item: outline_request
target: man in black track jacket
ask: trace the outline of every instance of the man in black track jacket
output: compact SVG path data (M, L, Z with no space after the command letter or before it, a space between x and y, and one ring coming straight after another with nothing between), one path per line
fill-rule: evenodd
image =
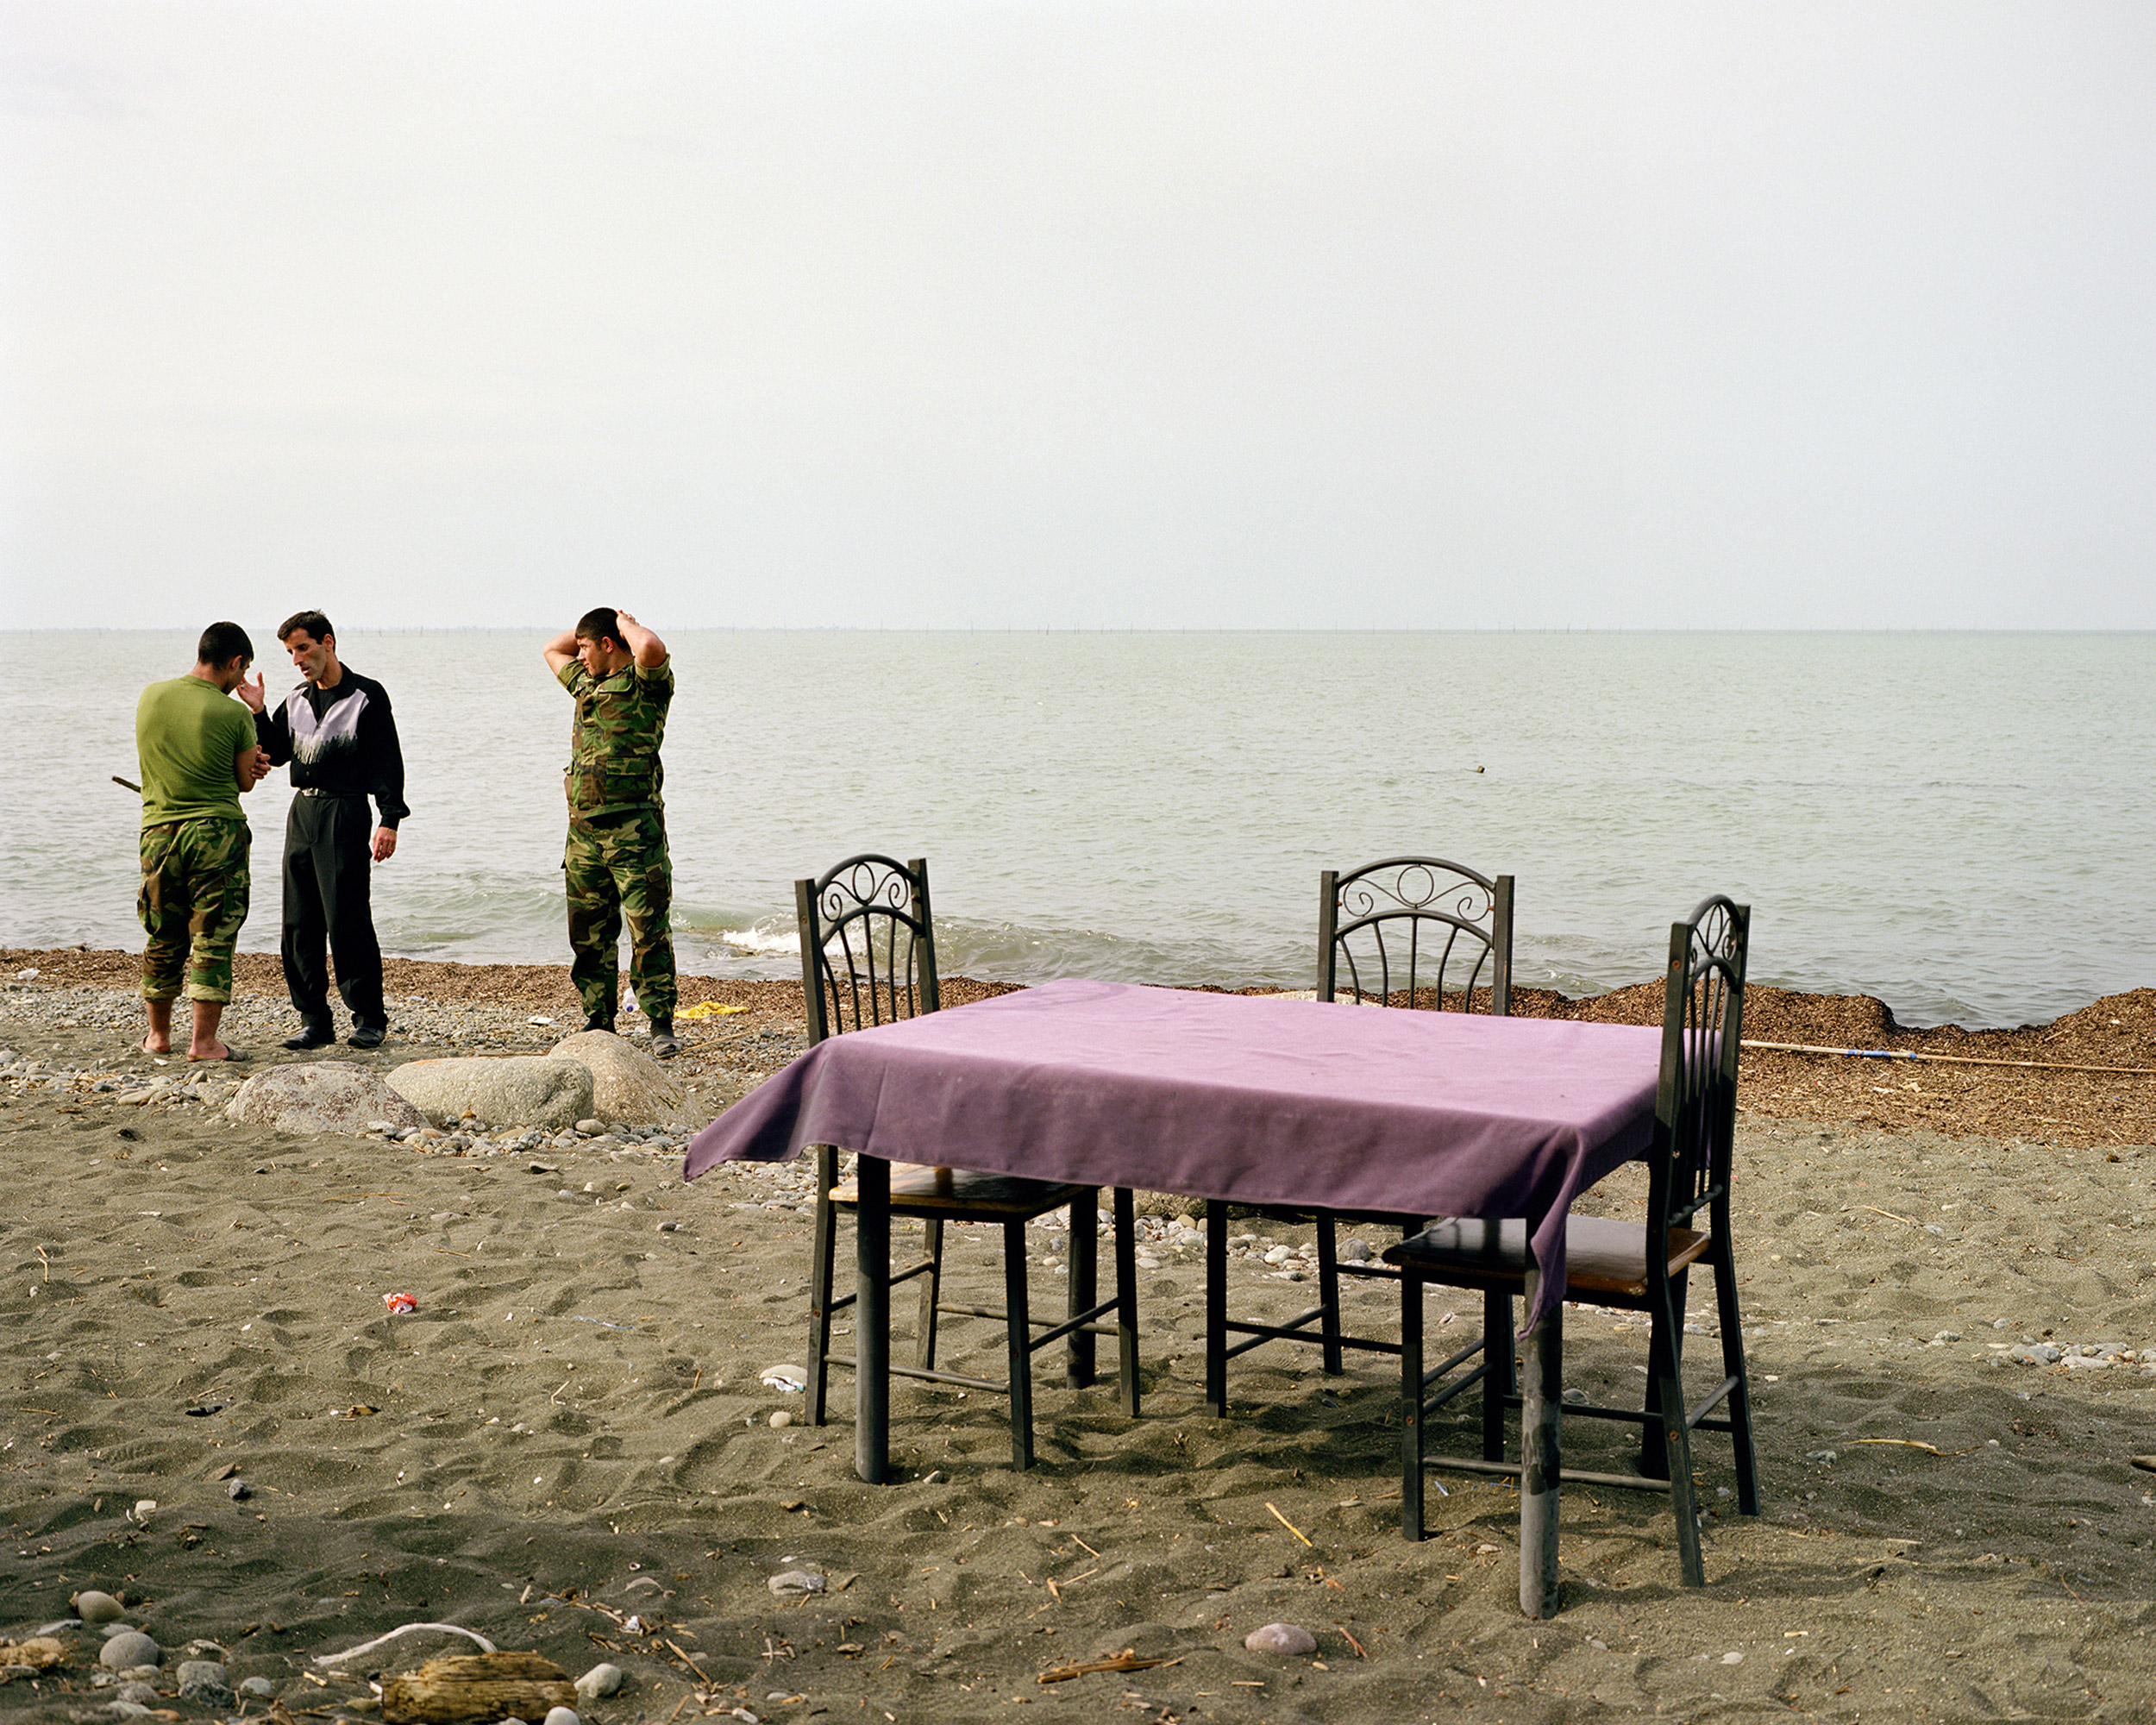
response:
M324 943L334 958L338 988L354 1019L350 1044L361 1049L379 1046L386 1032L380 951L371 919L370 866L395 854L399 822L406 816L401 750L387 693L381 685L339 662L330 621L318 611L302 611L283 623L277 635L305 681L273 710L266 710L261 676L241 686L240 695L254 712L258 738L274 765L291 764L293 787L283 864L282 959L290 999L303 1019L302 1030L284 1045L298 1051L332 1044L336 1038L329 1003ZM379 822L369 837L369 796L379 806Z

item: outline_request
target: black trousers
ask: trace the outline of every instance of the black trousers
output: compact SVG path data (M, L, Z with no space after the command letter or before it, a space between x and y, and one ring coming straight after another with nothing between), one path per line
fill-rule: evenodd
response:
M315 797L299 794L290 805L283 863L282 960L291 1002L310 1025L329 1027L328 973L324 960L325 938L334 962L339 991L357 1026L386 1029L380 950L372 924L370 888L372 825L369 801L364 797Z

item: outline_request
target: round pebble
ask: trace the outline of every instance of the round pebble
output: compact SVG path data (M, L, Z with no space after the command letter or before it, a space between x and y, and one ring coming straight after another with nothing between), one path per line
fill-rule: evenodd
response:
M104 1591L86 1590L75 1596L72 1602L78 1615L86 1625L97 1625L117 1621L124 1615L124 1608L117 1599Z
M242 1680L238 1686L239 1693L253 1697L266 1698L274 1696L277 1686L269 1678L260 1676L254 1676Z
M580 1716L572 1709L563 1706L555 1706L548 1710L544 1718L543 1725L581 1725Z
M610 1697L619 1691L624 1683L624 1673L621 1668L611 1663L603 1662L595 1665L577 1679L574 1685L579 1695L587 1700Z
M123 1671L143 1665L156 1666L161 1663L162 1653L158 1643L149 1635L139 1630L127 1629L110 1635L99 1653L99 1663L107 1668Z
M155 1707L158 1698L154 1684L139 1680L122 1683L115 1690L115 1699L132 1703L147 1707Z
M604 1123L595 1118L587 1118L575 1122L574 1131L580 1135L589 1137L601 1135L605 1130Z
M1294 1656L1315 1653L1317 1645L1314 1636L1300 1626L1275 1622L1252 1631L1244 1639L1244 1647L1250 1652Z
M790 1410L781 1409L772 1412L768 1421L773 1429L781 1429L790 1427L793 1421L793 1416Z

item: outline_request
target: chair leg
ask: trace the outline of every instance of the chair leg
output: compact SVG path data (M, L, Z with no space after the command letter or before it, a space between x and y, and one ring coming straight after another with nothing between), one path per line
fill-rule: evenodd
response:
M1666 1432L1665 1456L1680 1557L1682 1579L1684 1586L1702 1587L1705 1580L1692 1470L1689 1427L1686 1425L1681 1380L1670 1376L1656 1383L1663 1429Z
M1335 1219L1330 1212L1319 1211L1314 1218L1318 1256L1323 1371L1328 1375L1338 1376L1344 1374L1339 1285Z
M1651 1333L1648 1381L1643 1411L1646 1416L1641 1437L1640 1471L1648 1478L1668 1478L1670 1442L1659 1387L1666 1379L1675 1382L1680 1406L1683 1392L1681 1355L1687 1281L1683 1273L1664 1284L1664 1306L1651 1309Z
M933 1370L938 1338L938 1314L940 1308L940 1284L945 1241L943 1223L937 1218L924 1218L924 1250L930 1267L922 1276L918 1329L917 1363L922 1370Z
M837 1151L827 1145L816 1150L818 1189L815 1207L810 1295L810 1336L806 1363L806 1423L819 1426L825 1422L837 1224L836 1208L828 1195L837 1181Z
M1419 1543L1425 1537L1423 1404L1425 1283L1410 1271L1403 1271L1401 1279L1401 1533L1407 1540Z
M1090 1309L1098 1299L1098 1191L1090 1189L1072 1202L1069 1213L1068 1291L1066 1318ZM1066 1383L1075 1389L1088 1387L1095 1381L1096 1353L1094 1334L1088 1327L1073 1330L1066 1339L1067 1359Z
M1118 1301L1117 1311L1119 1392L1124 1413L1133 1419L1139 1414L1138 1327L1135 1253L1134 1195L1131 1189L1118 1188L1112 1191L1112 1242Z
M1510 1295L1500 1290L1485 1290L1483 1316L1483 1387L1482 1399L1482 1454L1485 1461L1501 1462L1504 1458L1507 1399L1516 1392L1516 1352Z
M1714 1267L1725 1376L1737 1380L1727 1401L1738 1484L1739 1512L1752 1516L1761 1513L1745 1358L1733 1259L1727 1250L1725 1233L1719 1240Z
M1031 1366L1031 1332L1024 1222L1006 1222L1003 1230L1006 1295L1006 1333L1009 1377L1008 1391L1014 1469L1022 1472L1031 1467L1033 1459Z
M1224 1201L1207 1199L1206 1241L1206 1251L1205 1331L1205 1409L1208 1417L1225 1418L1226 1278L1227 1208Z

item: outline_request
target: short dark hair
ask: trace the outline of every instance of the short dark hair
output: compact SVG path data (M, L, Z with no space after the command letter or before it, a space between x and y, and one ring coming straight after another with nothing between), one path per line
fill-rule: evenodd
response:
M207 666L222 666L236 657L251 663L254 656L252 643L245 630L236 623L219 620L208 626L198 639L197 663Z
M280 643L286 642L293 632L304 630L317 642L335 637L335 628L323 612L310 609L296 612L278 626L277 637Z
M596 643L611 641L618 649L625 647L614 607L602 606L589 611L579 620L574 631L575 638L590 640Z

